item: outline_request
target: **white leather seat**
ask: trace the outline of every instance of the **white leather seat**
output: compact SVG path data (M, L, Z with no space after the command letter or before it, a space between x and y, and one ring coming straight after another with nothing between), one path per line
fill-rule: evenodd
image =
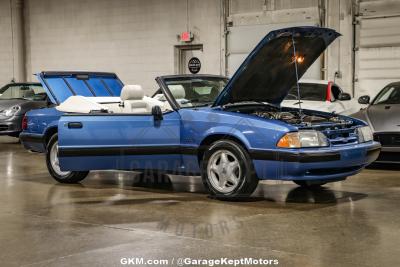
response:
M187 103L188 101L186 98L185 100L186 94L185 90L183 86L179 84L180 85L169 85L168 87L171 92L171 93L179 104L183 107L191 107L192 105L191 103Z
M122 112L124 113L141 114L146 114L151 113L151 108L146 101L143 100L144 96L144 92L141 86L139 85L125 85L122 89L121 94L122 108Z
M161 101L154 98L149 97L145 96L143 99L143 101L145 101L147 103L148 107L150 110L151 111L154 106L159 106L163 112L164 110L165 112L164 106L164 102Z

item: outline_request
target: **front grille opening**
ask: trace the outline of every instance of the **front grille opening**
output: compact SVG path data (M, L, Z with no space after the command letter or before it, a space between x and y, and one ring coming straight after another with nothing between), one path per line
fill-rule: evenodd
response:
M354 167L335 168L329 168L317 169L313 169L307 170L305 174L308 175L316 175L314 176L321 175L331 175L343 173L350 172L358 170L362 168L362 166L352 166Z
M381 143L382 146L400 146L400 134L398 133L382 133L378 134L374 134L374 140Z
M355 127L343 128L334 128L330 127L323 130L323 132L328 138L330 142L333 146L338 145L352 144L357 142L358 138Z
M5 131L9 130L9 126L7 125L0 125L0 131Z

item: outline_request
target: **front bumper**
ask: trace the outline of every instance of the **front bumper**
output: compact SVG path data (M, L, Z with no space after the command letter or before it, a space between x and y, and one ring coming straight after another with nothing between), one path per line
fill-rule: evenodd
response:
M378 163L379 163L400 164L400 146L395 147L383 146L382 147L381 152L379 156L375 162Z
M15 135L21 132L22 130L22 116L15 116L10 118L4 119L0 119L0 135Z
M289 149L285 150L283 149L272 151L265 151L259 150L250 152L257 175L261 179L286 180L320 180L329 181L342 180L361 171L366 166L375 161L379 156L381 145L375 141L361 144L315 149L305 149L295 150Z

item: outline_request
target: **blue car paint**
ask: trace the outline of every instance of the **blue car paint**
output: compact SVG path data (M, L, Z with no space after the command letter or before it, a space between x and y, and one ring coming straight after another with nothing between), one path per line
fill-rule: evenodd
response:
M41 83L51 102L56 105L63 101L68 97L74 94L92 97L99 96L119 96L123 85L119 78L113 73L87 72L42 72L35 75ZM25 148L33 151L42 153L46 152L46 143L52 134L58 131L58 122L60 118L64 113L59 111L54 107L49 107L30 111L26 113L27 123L27 128L20 134L20 138ZM87 84L83 81L84 76L88 76Z
M282 149L276 149L276 143L285 133L297 130L297 128L277 120L267 120L244 114L223 111L219 108L199 108L197 109L182 109L165 114L163 120L158 126L152 115L113 115L83 116L75 115L62 117L59 123L59 150L78 149L105 149L114 147L121 152L123 148L152 147L176 147L196 149L200 147L202 142L212 135L219 135L235 139L240 142L250 151L254 149L265 151L290 151L298 153L320 153L336 151L341 155L340 160L335 161L308 163L262 160L253 160L258 179L287 180L339 180L359 172L363 167L371 162L367 157L367 151L378 144L374 142L341 146L331 146L326 148ZM138 170L149 169L175 173L197 175L201 174L200 161L197 153L190 155L182 153L176 148L176 154L172 152L167 155L158 154L148 155L130 155L122 152L118 155L60 157L60 165L63 170L81 171L114 169L119 170ZM356 167L348 171L329 174L330 169L345 167ZM68 129L68 122L82 122L82 129ZM306 172L317 169L325 169L327 174L310 175ZM354 126L364 126L363 122L354 119Z
M88 72L42 72L35 75L40 82L41 82L50 100L53 104L59 104L65 101L69 97L75 95L80 95L88 97L105 97L120 96L120 94L123 84L114 73Z
M121 116L117 114L113 115L85 116L68 116L62 117L59 123L59 144L60 150L67 149L117 147L115 148L146 146L153 147L172 146L197 149L203 140L212 135L228 135L238 139L249 149L261 146L267 148L275 145L278 139L285 133L295 128L278 121L266 121L253 116L222 111L214 108L201 108L199 109L183 109L165 114L160 125L156 125L152 115L142 115ZM120 154L114 158L110 157L105 158L97 157L82 157L79 161L74 157L60 157L60 166L66 170L83 171L81 170L131 169L131 161L142 157ZM158 165L151 168L150 164L158 164L159 160L168 168L164 170L194 174L199 174L200 170L197 155L181 155L177 149L177 154L170 154L169 158L164 155L152 155L150 162L142 163L150 169L158 169ZM83 123L82 129L69 129L67 124L74 121ZM265 140L265 136L259 133L263 131L272 135L273 139ZM169 166L179 166L175 171Z
M375 146L379 146L379 144L375 142L369 142L367 143L351 145L343 147L334 147L314 149L299 149L295 151L299 153L308 152L306 153L315 152L321 153L325 151L330 152L335 151L339 152L341 156L340 160L327 162L304 163L279 161L259 160L254 160L253 163L258 177L263 177L260 179L285 180L340 180L348 176L354 175L361 171L364 167L372 162L367 156L368 150ZM309 171L319 170L325 174L310 174ZM334 168L337 172L330 173ZM347 167L355 167L348 170Z
M365 166L373 161L375 156L368 156L368 152L379 150L379 144L373 141L364 144L331 145L325 148L281 149L276 147L278 140L287 132L296 131L300 128L278 120L269 120L240 113L227 111L220 107L221 103L226 104L232 83L222 93L212 108L200 108L180 109L164 114L163 121L156 121L152 115L110 114L84 115L72 115L62 116L58 123L59 141L59 158L61 169L65 171L78 171L114 169L119 170L131 170L150 169L176 173L191 174L200 174L200 156L202 149L208 149L202 145L207 139L216 136L232 139L241 144L250 152L254 150L267 153L276 152L291 153L295 155L303 153L317 153L322 156L332 153L339 156L336 160L309 162L284 161L277 159L252 159L257 175L261 179L298 180L323 180L330 181L343 179L358 172ZM293 28L286 31L290 33L305 34L317 28ZM235 75L235 80L245 72L246 64L251 63L247 59ZM366 125L361 121L350 119L353 123L353 127ZM260 44L265 45L276 33L271 33ZM69 123L81 123L82 127L78 129L69 127ZM164 92L168 98L171 93L164 87ZM257 55L256 50L250 54L250 59ZM329 31L325 29L323 34L329 35ZM333 40L329 39L327 44Z
M54 108L42 108L44 109L32 110L26 114L27 122L27 129L20 134L20 138L25 148L33 151L42 153L46 152L46 138L50 138L49 133L57 132L59 118L65 113L59 111ZM24 136L28 136L31 138L26 141L24 141Z

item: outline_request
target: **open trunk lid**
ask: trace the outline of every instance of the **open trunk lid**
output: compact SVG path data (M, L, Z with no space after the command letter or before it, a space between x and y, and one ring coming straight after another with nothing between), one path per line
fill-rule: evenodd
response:
M123 84L115 73L95 72L57 72L42 72L35 75L41 83L46 91L49 98L54 104L59 104L65 101L69 96L78 95L89 97L119 97L123 86Z

